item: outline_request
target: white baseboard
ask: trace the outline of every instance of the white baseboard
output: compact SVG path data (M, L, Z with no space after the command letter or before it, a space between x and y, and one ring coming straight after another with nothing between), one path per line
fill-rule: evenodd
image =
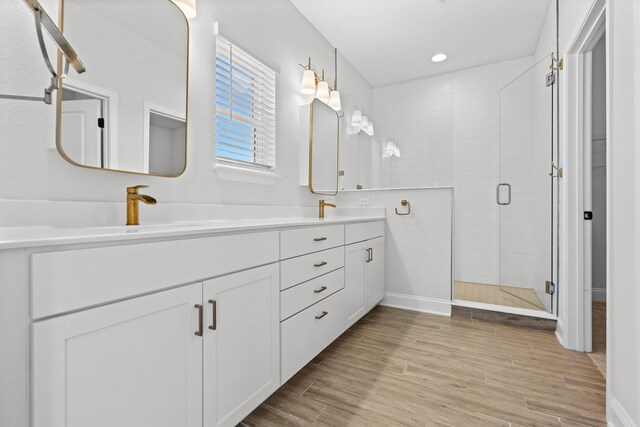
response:
M592 288L592 299L595 301L606 302L606 289L602 288Z
M556 329L555 334L556 338L562 347L567 348L564 343L564 331L562 319L559 317L556 324Z
M380 305L397 308L428 313L438 315L451 316L451 301L432 298L409 295L405 294L392 293L386 292L384 298L380 303Z
M608 426L613 427L637 427L637 426L630 416L622 406L616 398L612 398L609 403L609 414Z

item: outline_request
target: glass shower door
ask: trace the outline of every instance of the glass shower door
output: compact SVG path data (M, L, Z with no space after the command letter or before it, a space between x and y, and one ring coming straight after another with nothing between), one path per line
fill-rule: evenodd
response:
M552 312L553 296L545 292L546 281L553 281L553 222L554 208L553 179L548 175L553 158L554 142L554 85L547 81L553 56L548 55L500 90L499 157L499 179L496 190L499 224L499 270L498 274L500 290L507 294L512 306L534 310Z

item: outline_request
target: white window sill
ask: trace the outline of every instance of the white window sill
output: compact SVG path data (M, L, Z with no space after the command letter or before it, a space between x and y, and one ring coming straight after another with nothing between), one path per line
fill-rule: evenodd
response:
M262 170L239 166L219 162L214 164L213 168L216 176L221 180L241 182L274 186L282 176L270 170Z

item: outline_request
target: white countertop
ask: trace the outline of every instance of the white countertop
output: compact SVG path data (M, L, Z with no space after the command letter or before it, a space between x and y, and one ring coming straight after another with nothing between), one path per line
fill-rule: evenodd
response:
M354 216L352 217L329 217L324 219L300 217L280 218L234 219L225 219L148 224L137 226L66 227L31 226L27 227L0 227L0 250L7 249L90 243L126 241L145 239L172 237L190 237L223 233L253 231L297 227L385 220L385 216Z

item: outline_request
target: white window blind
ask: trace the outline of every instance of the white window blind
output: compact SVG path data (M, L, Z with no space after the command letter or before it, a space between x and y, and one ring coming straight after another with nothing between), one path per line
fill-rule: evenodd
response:
M226 161L273 169L276 163L276 73L264 64L221 36L217 36L216 48L216 157Z

